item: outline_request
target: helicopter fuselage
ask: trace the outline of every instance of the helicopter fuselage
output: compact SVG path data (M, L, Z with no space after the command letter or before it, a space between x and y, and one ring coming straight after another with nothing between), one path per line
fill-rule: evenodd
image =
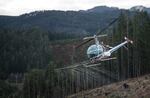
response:
M125 41L116 46L111 48L112 49L106 50L106 48L102 43L101 45L97 39L98 38L94 36L95 40L95 44L91 45L87 50L87 54L88 58L92 59L93 61L93 59L96 60L98 59L99 60L105 59L111 56L112 53L120 48L129 42L132 43L134 42L125 37Z

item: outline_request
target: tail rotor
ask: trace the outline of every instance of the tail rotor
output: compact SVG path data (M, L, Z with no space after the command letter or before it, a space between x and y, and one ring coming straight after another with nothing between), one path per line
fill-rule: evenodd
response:
M124 37L125 40L130 43L133 44L133 41L126 37Z

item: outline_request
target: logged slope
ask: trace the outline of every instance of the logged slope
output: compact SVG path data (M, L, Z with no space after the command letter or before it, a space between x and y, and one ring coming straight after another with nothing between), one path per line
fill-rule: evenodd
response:
M76 94L68 97L69 98L150 98L150 75L146 75L138 78L130 79L128 79L128 80L117 83L111 84L112 85L107 85L102 87L87 91Z

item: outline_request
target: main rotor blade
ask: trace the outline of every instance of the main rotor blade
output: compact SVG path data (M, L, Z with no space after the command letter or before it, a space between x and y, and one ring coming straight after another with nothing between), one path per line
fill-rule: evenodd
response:
M95 37L93 36L89 36L91 37L86 37L82 39L84 40L93 39Z
M93 38L92 38L90 39L89 39L81 43L74 48L78 48L87 43L93 40Z
M119 17L115 19L111 22L104 28L100 31L99 31L95 34L98 35L103 32L108 28L119 19Z
M100 31L99 31L95 34L98 35L103 32L114 23L119 19L119 17L115 19L104 28ZM89 39L76 46L75 48L78 48L87 43L93 40L93 38Z
M97 35L97 38L106 37L107 35L108 34L105 34L101 35Z
M96 37L94 36L91 36L83 38L83 40L94 39ZM100 35L96 36L97 38L106 37L108 35L106 34L102 34L104 35Z

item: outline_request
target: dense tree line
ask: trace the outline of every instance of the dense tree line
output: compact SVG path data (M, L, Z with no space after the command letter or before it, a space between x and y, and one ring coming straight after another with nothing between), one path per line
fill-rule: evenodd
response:
M13 77L13 81L16 78L21 78L23 79L23 75L20 77L19 76L19 75L29 71L34 68L42 69L46 67L49 63L51 59L50 60L50 55L49 40L47 32L44 32L37 28L35 28L28 30L21 30L3 29L1 27L0 32L0 73L0 79L1 83L0 84L0 88L2 91L1 96L4 98L6 97L4 96L9 96L10 93L9 92L14 90L15 89L16 91L16 88L10 84L5 81L6 80L10 78L8 77ZM5 85L2 84L7 84Z
M49 61L50 57L49 49L48 44L49 46L49 40L46 32L41 32L40 30L36 29L30 29L32 30L24 31L26 30L21 31L17 30L18 31L8 30L1 30L0 33L0 54L0 58L1 60L0 65L1 65L0 69L2 70L1 72L11 73L11 72L15 73L20 72L24 72L32 68L41 68L47 65Z
M117 55L118 59L117 63L118 62L120 78L125 79L131 77L133 77L141 75L148 73L149 73L150 65L149 59L150 46L149 42L150 30L150 18L147 12L136 12L132 15L128 12L124 13L123 12L120 16L120 21L119 19L118 24L113 35L114 42L120 42L124 41L124 36L126 36L134 41L134 43L133 45L129 45L129 44L125 47L128 47L128 50L127 50L124 48L119 49Z
M52 97L57 96L56 98L59 96L59 92L60 88L56 87L59 85L56 85L57 80L56 75L57 75L55 71L54 72L54 68L56 68L55 64L51 62L46 68L46 70L34 69L25 75L25 78L23 86L23 98L48 98ZM54 92L56 92L55 94L54 96Z
M119 9L112 10L112 8L106 7L105 8L110 12L105 11L99 12L89 11L37 11L29 13L24 14L19 16L0 16L0 27L2 27L14 29L29 29L33 27L38 27L41 29L51 32L63 33L65 35L67 32L70 36L71 34L75 35L77 34L80 35L84 35L85 31L86 33L90 33L92 34L96 32L99 28L103 27L103 25L107 25L111 20L119 15L120 11Z

